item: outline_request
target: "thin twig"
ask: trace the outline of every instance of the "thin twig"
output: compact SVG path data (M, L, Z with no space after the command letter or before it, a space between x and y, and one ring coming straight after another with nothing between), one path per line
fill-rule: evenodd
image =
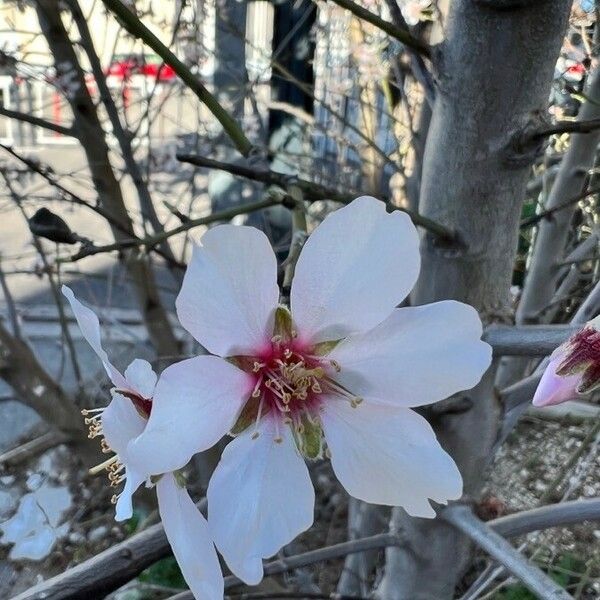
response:
M589 119L591 120L577 121L559 121L552 125L544 128L541 128L527 136L531 139L537 139L547 137L554 134L571 133L577 133L584 134L592 132L600 128L600 119Z
M282 202L280 198L269 195L266 199L234 207L210 214L210 215L189 220L175 228L142 238L132 238L101 246L84 246L75 254L69 257L62 258L57 262L76 262L84 258L98 254L122 250L128 248L143 247L150 251L158 244L170 237L187 231L193 228L220 221L227 221L240 214L245 214L273 206Z
M33 115L16 111L0 106L0 116L4 116L12 119L28 123L54 132L69 137L77 137L74 127L67 127L59 125Z
M136 38L140 39L156 52L166 64L170 66L188 87L210 111L221 124L223 128L241 154L245 156L249 155L253 147L238 124L186 65L153 34L128 7L119 0L101 0L104 4L119 20L122 25Z
M600 419L597 419L595 423L591 426L582 442L576 450L561 467L558 473L551 482L547 486L539 500L539 505L544 505L550 500L567 475L595 438L600 430Z
M563 202L551 208L544 210L537 214L522 220L519 227L522 229L530 227L536 224L544 219L548 218L557 212L563 210L580 201L583 200L589 196L600 193L600 187L595 187L566 200Z
M385 32L389 35L420 54L431 59L431 48L425 43L411 35L408 31L397 26L382 19L377 15L350 0L331 0L336 4L341 7L348 10L357 17L370 23Z

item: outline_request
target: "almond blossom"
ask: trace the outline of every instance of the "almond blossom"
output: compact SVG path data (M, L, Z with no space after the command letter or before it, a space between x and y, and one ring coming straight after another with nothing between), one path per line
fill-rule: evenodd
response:
M100 359L114 387L111 391L112 399L107 407L82 410L91 438L100 438L102 452L111 455L108 459L90 470L91 474L107 471L111 487L117 488L122 485L122 491L111 498L116 507L116 521L128 520L133 514L132 496L142 483L156 484L159 511L167 537L185 579L197 600L220 600L223 596L223 580L217 555L209 534L207 523L182 485L180 476L172 472L156 473L147 469L141 460L134 467L129 459L129 446L144 430L152 413L153 402L157 399L157 376L148 362L141 359L135 359L122 374L111 364L102 346L99 321L95 313L78 301L69 287L63 285L62 290L70 305L84 337Z
M349 494L366 502L403 507L411 516L435 517L430 500L440 503L462 496L462 477L450 456L441 448L429 423L411 408L432 403L477 384L491 360L491 350L480 338L483 328L474 308L452 300L416 307L396 308L417 280L420 263L418 234L407 215L398 211L388 214L384 203L364 196L329 215L308 238L296 265L290 298L291 310L279 305L276 258L266 236L254 227L220 225L208 231L194 249L176 305L181 324L212 354L177 363L161 376L147 427L129 448L133 462L142 461L153 473L173 470L185 465L193 454L229 430L236 437L227 446L208 486L209 526L217 547L233 572L250 585L259 582L263 575L262 559L272 555L312 524L315 497L305 460L330 456L334 472ZM178 393L167 393L176 382Z
M533 400L533 405L539 407L553 405L577 398L581 394L587 394L600 387L600 316L589 322L554 351L538 385Z

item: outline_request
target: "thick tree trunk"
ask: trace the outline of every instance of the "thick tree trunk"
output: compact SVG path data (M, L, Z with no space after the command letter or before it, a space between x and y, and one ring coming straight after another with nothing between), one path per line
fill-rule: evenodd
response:
M435 103L425 152L420 213L458 231L465 247L443 247L427 234L422 240L422 271L413 298L415 305L450 298L473 304L485 322L501 320L508 311L508 293L516 250L519 216L532 155L519 154L514 144L515 136L546 103L553 71L566 26L570 3L566 0L535 2L455 0L451 5L445 30L446 37L437 54L439 88ZM409 518L402 509L394 509L391 527L406 536L406 546L387 550L386 571L378 591L385 600L441 600L452 597L458 579L469 558L469 543L444 522ZM461 395L470 397L470 408L461 413L451 412L433 422L443 446L455 457L463 475L466 495L477 496L497 432L500 412L493 390L493 367L476 388Z

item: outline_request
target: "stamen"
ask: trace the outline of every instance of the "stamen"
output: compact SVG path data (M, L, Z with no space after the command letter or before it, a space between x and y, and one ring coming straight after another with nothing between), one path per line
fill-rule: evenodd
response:
M99 413L103 412L105 410L105 406L100 408L88 409L83 409L80 411L83 416L87 416L88 414Z
M260 395L260 387L262 384L263 380L263 376L261 375L258 380L255 386L251 395L254 398L258 398Z
M95 475L103 470L108 469L113 464L119 460L116 454L105 461L96 466L91 468L89 471L90 474Z

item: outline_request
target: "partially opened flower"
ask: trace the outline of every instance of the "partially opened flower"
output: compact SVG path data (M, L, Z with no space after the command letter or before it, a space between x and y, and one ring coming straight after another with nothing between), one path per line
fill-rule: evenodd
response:
M146 430L131 446L132 457L147 460L156 473L185 465L192 454L229 428L236 437L226 448L208 487L209 523L216 544L233 572L249 584L257 583L263 575L261 563L313 523L314 493L305 460L330 455L335 473L350 495L368 502L404 507L412 516L431 517L436 515L428 499L442 503L461 496L462 484L458 468L440 446L429 423L409 407L430 404L476 384L491 361L490 347L480 340L482 327L474 308L451 300L414 308L395 308L411 290L419 271L418 235L408 216L398 211L388 215L384 203L364 196L329 215L307 240L296 266L291 292L291 311L278 305L277 268L275 256L265 235L254 228L222 225L208 231L195 249L176 304L181 324L213 355L182 361L161 378L157 389L176 377L184 394L156 397Z
M554 351L540 381L533 398L533 405L539 407L553 405L577 398L581 394L587 394L600 387L600 317L596 317L587 324Z
M103 453L112 455L105 461L92 469L93 474L106 470L111 487L122 487L122 491L111 499L116 505L116 520L121 521L132 517L132 496L143 482L151 483L150 476L158 474L147 469L141 460L134 467L129 459L129 444L144 431L152 412L153 400L156 396L157 377L149 363L140 359L134 360L122 374L111 364L102 346L99 322L95 313L79 302L69 287L63 286L62 291L69 302L84 337L101 360L107 373L115 387L111 390L112 399L107 407L82 411L89 429L89 438L100 438ZM187 583L198 600L220 600L223 596L223 581L217 555L208 531L208 525L183 486L177 474L166 471L151 479L156 483L159 511L167 537Z

